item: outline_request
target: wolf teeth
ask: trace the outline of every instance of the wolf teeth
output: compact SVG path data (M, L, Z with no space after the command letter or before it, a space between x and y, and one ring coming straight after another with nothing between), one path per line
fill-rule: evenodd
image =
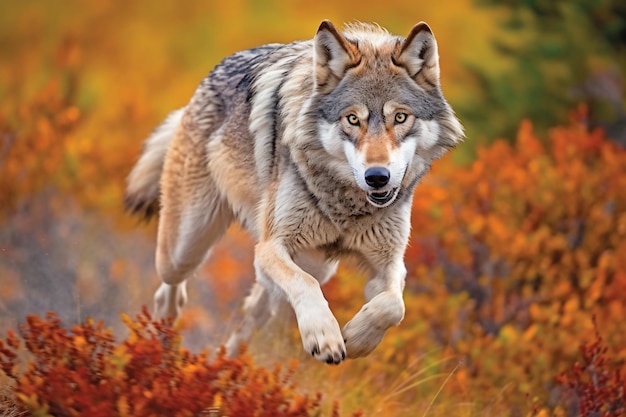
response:
M375 192L372 192L371 195L376 198L379 199L383 199L387 197L391 194L391 190L388 191L379 193Z
M388 203L394 198L396 194L397 188L395 189L389 190L385 192L371 192L367 194L368 199L375 205L380 207L384 206Z

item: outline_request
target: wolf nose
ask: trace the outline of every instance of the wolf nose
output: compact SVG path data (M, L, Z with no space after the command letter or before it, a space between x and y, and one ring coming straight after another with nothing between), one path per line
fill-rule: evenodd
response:
M390 174L389 170L383 167L374 167L368 168L365 172L365 180L368 185L376 189L381 188L388 184L390 178Z

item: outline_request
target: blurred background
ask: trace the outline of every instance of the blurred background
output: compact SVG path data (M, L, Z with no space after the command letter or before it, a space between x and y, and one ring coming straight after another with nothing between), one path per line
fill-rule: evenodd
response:
M425 408L446 376L456 370L447 404L459 414L524 415L530 410L556 409L562 390L554 388L553 378L575 359L578 346L592 330L591 316L604 317L617 362L624 364L626 352L610 318L620 314L626 291L624 189L626 126L624 76L626 72L626 3L618 0L545 0L339 1L265 0L127 2L118 0L48 2L29 0L5 3L0 14L0 334L17 327L26 315L55 311L70 325L91 316L119 330L121 312L132 314L148 304L159 282L154 270L155 222L145 224L123 213L124 182L151 130L171 111L186 104L198 84L222 58L234 52L267 43L311 38L324 18L338 25L352 21L377 22L394 34L405 35L419 20L428 22L438 40L443 91L466 128L467 141L443 159L416 196L413 244L408 255L407 322L372 356L379 365L367 368L367 359L347 364L343 372L313 367L307 385L315 390L328 385L351 407L364 406L393 415ZM251 241L235 226L190 284L190 302L181 323L186 345L194 350L223 344L253 279ZM301 356L295 325L291 322L255 339L251 348L262 363L270 363L282 355L299 357L307 367L309 358ZM364 280L348 264L325 290L343 324L359 308ZM602 272L606 284L589 303L590 284ZM372 395L359 379L373 386L396 387L382 396ZM500 224L488 215L500 206L504 209ZM514 253L501 253L492 248L513 245ZM585 233L593 223L604 225L596 234ZM554 326L566 326L566 334L553 336ZM520 365L507 376L505 362ZM519 346L515 353L505 347L507 340ZM542 193L528 194L540 183ZM504 187L493 178L507 178ZM471 214L458 209L467 203ZM413 382L424 381L422 390Z

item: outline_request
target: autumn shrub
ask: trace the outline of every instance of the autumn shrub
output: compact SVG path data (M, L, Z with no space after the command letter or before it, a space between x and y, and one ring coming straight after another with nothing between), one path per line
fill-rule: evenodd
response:
M495 397L506 386L509 399L522 404L526 395L537 395L554 407L558 390L554 383L554 375L572 364L592 326L591 316L595 315L599 327L605 334L604 340L620 360L626 360L626 334L620 330L619 318L626 314L624 299L626 281L626 151L605 137L601 130L590 130L585 123L587 110L581 108L572 112L570 124L552 129L547 140L540 140L534 133L530 121L522 122L514 145L499 141L478 151L477 160L467 167L458 167L446 162L437 166L431 179L417 189L413 213L413 243L406 255L410 273L407 285L407 317L410 322L426 321L423 333L467 360L467 374ZM419 347L422 341L404 344L409 347Z
M73 176L75 165L68 157L67 150L69 135L79 123L81 114L78 108L72 104L72 97L60 86L60 79L54 77L28 101L4 113L0 107L0 198L3 202L0 206L0 220L4 220L6 216L16 209L23 200L41 191L53 182L62 187Z
M557 384L566 388L566 394L572 394L577 411L581 416L618 417L626 414L626 362L622 360L616 360L611 354L606 346L594 320L594 341L583 343L580 347L580 360L575 362L568 370L557 375L556 380Z
M278 366L271 370L256 366L249 355L244 354L234 359L227 358L221 349L211 361L206 352L195 354L180 347L180 336L166 321L153 321L145 309L133 320L124 315L123 320L130 333L123 342L117 344L110 329L105 329L103 323L90 320L67 330L53 312L44 317L29 316L19 330L20 337L11 332L0 344L0 363L4 372L14 380L15 406L36 416L71 416L75 415L102 416L148 416L153 415L186 416L212 415L221 416L301 416L320 415L321 394L312 395L300 394L290 379L298 364L294 360L285 368ZM29 353L25 368L22 362L24 349ZM332 416L338 416L338 407L335 403Z

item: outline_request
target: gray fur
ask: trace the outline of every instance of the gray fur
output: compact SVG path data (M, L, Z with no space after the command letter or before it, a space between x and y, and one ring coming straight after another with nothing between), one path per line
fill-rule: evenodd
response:
M162 204L157 253L157 269L164 283L156 294L157 314L176 317L186 299L185 282L232 221L239 221L258 242L255 249L256 285L244 308L249 313L227 344L231 354L270 315L261 303L277 303L281 297L290 303L296 314L305 349L319 360L338 363L347 357L365 356L377 345L388 327L399 323L405 311L401 296L406 272L402 260L409 235L412 192L434 160L463 138L462 128L440 90L436 43L427 25L417 24L406 39L390 35L380 27L356 23L341 34L328 22L322 23L314 40L263 46L235 54L223 60L201 83L185 110L177 129L171 128L171 143L160 141L161 156L141 159L130 176L127 199L131 210L151 215L145 208L155 206L155 175L159 174ZM357 257L373 276L366 289L367 304L341 331L319 288L335 270L337 259L348 255ZM368 197L378 191L364 188L360 176L361 152L368 149L393 169L393 189L378 192L386 205L375 205ZM345 125L345 114L354 108L366 109L369 118L357 127ZM398 105L409 121L394 123Z

